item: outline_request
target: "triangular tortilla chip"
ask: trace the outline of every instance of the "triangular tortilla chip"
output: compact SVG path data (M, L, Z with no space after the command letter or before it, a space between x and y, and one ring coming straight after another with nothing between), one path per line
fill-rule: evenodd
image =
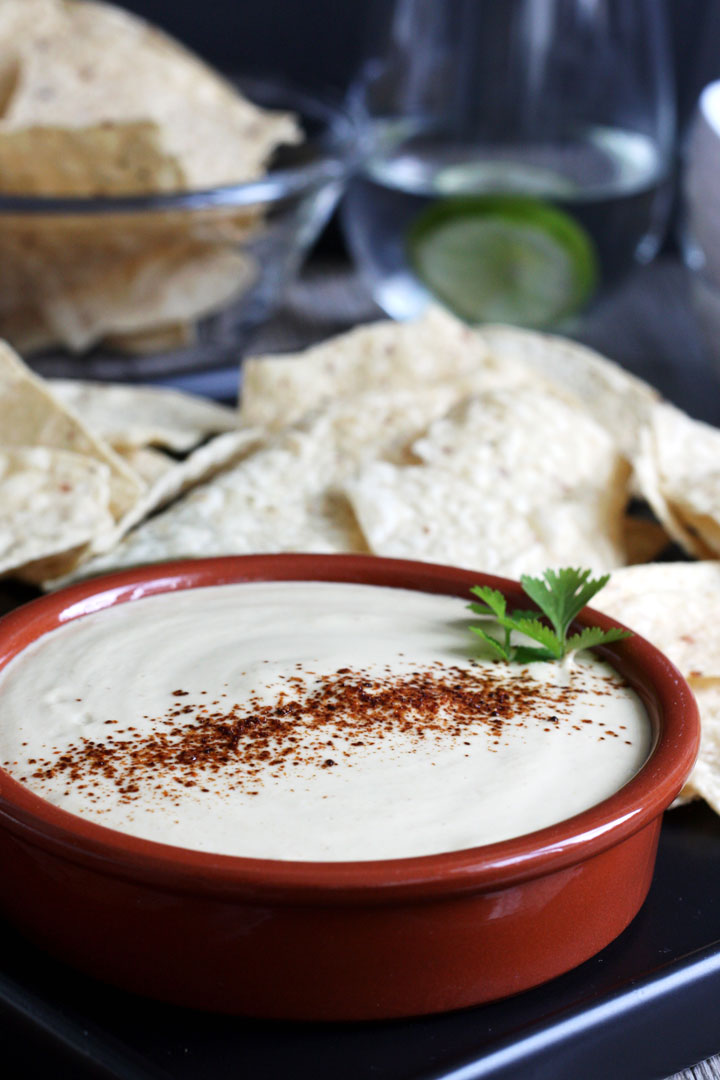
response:
M92 434L79 418L53 395L46 383L31 372L5 343L0 342L0 443L7 447L38 446L67 450L84 455L106 465L110 473L110 509L115 517L121 517L136 502L144 487L143 483L122 459L101 439Z

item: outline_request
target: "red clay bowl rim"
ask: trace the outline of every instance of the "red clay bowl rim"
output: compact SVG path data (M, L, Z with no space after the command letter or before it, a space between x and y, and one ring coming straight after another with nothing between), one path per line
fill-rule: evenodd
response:
M658 817L677 795L692 767L699 743L699 720L696 702L684 678L663 654L639 635L600 650L638 690L660 735L647 762L630 782L603 802L554 826L494 844L434 855L373 861L309 862L254 859L195 851L145 840L94 823L63 810L29 791L0 768L0 825L38 847L111 876L150 883L186 893L206 895L242 895L295 903L322 898L325 903L388 902L448 895L514 884L577 864L623 841ZM236 556L162 563L96 578L30 602L0 620L0 670L22 648L48 629L48 619L56 625L118 603L173 589L256 580L310 580L347 581L441 592L466 598L468 587L481 581L519 598L520 585L507 579L448 566L361 555L280 554ZM588 608L577 621L605 627L622 624Z

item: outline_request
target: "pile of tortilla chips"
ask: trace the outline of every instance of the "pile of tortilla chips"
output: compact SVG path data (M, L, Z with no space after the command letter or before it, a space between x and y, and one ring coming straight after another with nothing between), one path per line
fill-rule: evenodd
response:
M235 411L200 399L193 399L170 390L58 383L53 387L32 374L6 344L0 343L0 574L11 573L33 583L68 572L87 559L114 546L127 530L192 485L245 454L258 438L252 431L237 429ZM167 452L180 449L187 455L180 461Z
M626 624L653 643L671 659L690 684L699 706L702 730L699 758L680 796L680 801L702 796L716 812L720 813L720 625L713 616L720 599L720 561L697 562L657 563L628 567L613 574L609 583L597 599L597 607Z
M0 195L55 197L119 197L206 189L257 179L278 144L297 142L301 134L293 117L256 108L216 73L173 40L122 9L89 0L2 0L0 7ZM0 335L24 352L60 343L78 353L102 340L111 347L132 351L152 351L189 343L197 319L219 309L251 285L257 269L242 244L261 223L262 207L241 210L74 214L0 213Z
M704 722L701 757L684 794L703 796L720 812L720 635L707 617L720 597L720 562L651 563L672 539L693 558L720 558L720 432L688 417L663 401L653 389L604 358L565 339L502 327L471 329L437 308L415 323L366 325L299 354L247 360L240 412L171 391L37 379L6 347L0 353L0 571L50 586L99 572L172 558L276 551L361 552L442 562L513 577L552 566L577 565L614 572L597 605L650 638L677 663L697 694Z

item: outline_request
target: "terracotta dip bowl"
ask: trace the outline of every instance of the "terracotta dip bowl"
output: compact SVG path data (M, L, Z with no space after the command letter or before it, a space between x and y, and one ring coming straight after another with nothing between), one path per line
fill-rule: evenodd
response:
M430 1013L478 1004L532 987L581 963L613 940L638 912L651 882L662 815L680 789L695 759L699 738L698 713L692 694L674 666L644 639L634 637L600 651L640 694L655 731L654 751L638 774L611 798L555 826L499 843L445 854L370 862L309 863L220 856L145 841L95 824L50 805L0 770L0 910L47 951L89 974L132 991L182 1005L260 1017L324 1020L384 1018ZM506 592L511 604L528 605L517 583L447 567L363 556L276 555L177 562L124 572L75 586L26 605L0 622L0 667L40 636L71 619L160 592L251 580L311 580L359 582L467 597L469 585L485 582ZM593 611L592 623L610 627L613 621Z

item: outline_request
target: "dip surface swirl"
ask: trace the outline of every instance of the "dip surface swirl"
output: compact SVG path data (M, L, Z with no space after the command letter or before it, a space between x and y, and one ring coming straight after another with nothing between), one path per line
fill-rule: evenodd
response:
M195 849L249 857L327 861L412 857L496 842L554 824L597 803L628 782L651 752L651 726L639 699L610 666L585 653L569 671L559 664L510 665L476 658L462 599L376 586L314 582L259 582L187 590L145 598L80 618L39 639L0 672L0 762L16 779L63 809L136 836Z

